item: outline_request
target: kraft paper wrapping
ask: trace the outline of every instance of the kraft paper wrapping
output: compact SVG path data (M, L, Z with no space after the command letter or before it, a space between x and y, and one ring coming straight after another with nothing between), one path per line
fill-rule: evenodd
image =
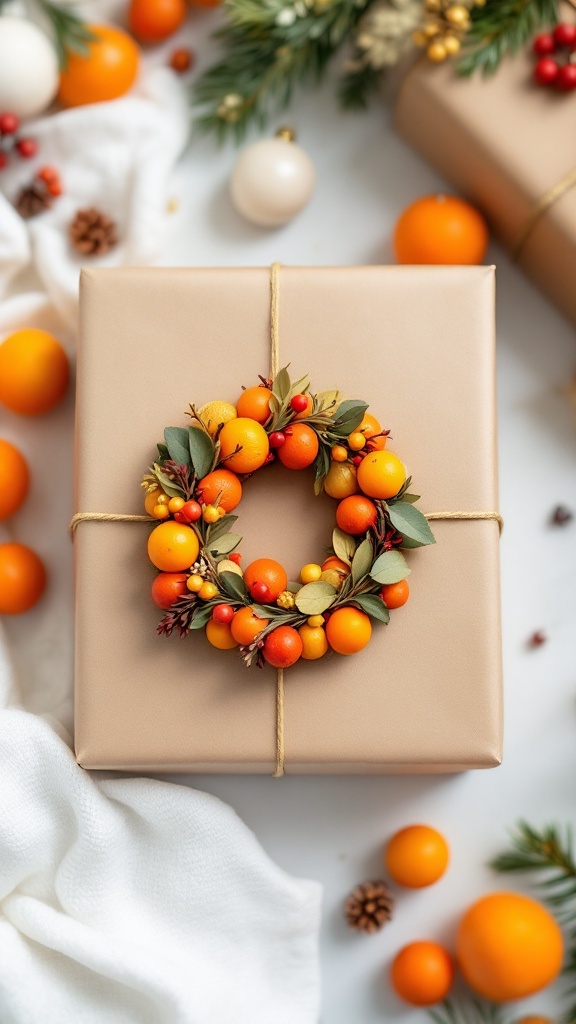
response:
M296 377L308 371L317 391L336 387L365 401L394 436L389 445L408 465L425 511L496 509L493 268L282 268L280 275L280 360ZM407 553L412 569L410 603L393 613L389 627L374 627L371 643L358 655L299 663L285 673L286 773L443 772L498 765L501 757L501 685L498 526L494 521L442 521L433 524L437 545ZM155 636L160 613L148 596L155 571L145 555L149 524L82 522L76 531L76 746L78 762L86 768L272 774L276 763L276 673L271 668L247 670L235 652L215 652L200 633L184 639ZM269 367L269 269L124 269L85 271L82 276L77 415L77 510L93 512L142 513L140 482L165 426L183 423L187 405L219 398L231 401ZM319 559L330 541L336 503L325 496L314 498L312 470L295 473L273 464L246 482L238 520L244 566L260 555L279 559L295 579L301 565Z
M570 95L536 85L532 80L535 61L529 47L515 58L504 60L495 75L486 79L476 75L468 79L458 78L450 64L435 67L425 58L417 63L403 81L394 118L397 130L447 181L484 212L494 233L512 253L537 203L576 168L576 136L574 130L574 105ZM517 256L519 265L572 321L576 322L576 180L538 219Z

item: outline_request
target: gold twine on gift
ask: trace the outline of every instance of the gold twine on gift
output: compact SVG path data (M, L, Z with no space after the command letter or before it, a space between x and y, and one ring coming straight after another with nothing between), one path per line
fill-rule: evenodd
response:
M570 171L544 194L533 207L512 246L511 251L512 258L515 262L520 260L525 245L532 231L543 214L559 199L567 192L576 185L576 167Z
M279 371L279 316L280 274L281 264L273 263L270 272L270 375L274 379ZM285 774L285 703L284 670L278 668L276 686L276 766L272 777L279 778ZM90 512L78 512L72 517L69 527L72 536L81 522L89 521L100 522L134 522L147 523L156 522L155 518L145 515L136 515ZM494 511L462 511L458 510L423 513L428 521L441 520L488 520L497 521L500 534L503 528L503 520L499 513ZM576 185L576 171L572 183Z

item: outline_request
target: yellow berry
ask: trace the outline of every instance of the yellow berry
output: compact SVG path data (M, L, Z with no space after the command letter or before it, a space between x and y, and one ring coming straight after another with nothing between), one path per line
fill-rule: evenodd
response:
M173 513L177 512L181 510L185 503L184 498L176 496L170 499L168 505L169 512Z
M208 581L204 581L202 584L198 593L199 598L206 601L210 600L215 597L219 593L216 585Z
M426 46L428 42L428 38L424 32L420 30L415 30L412 35L412 40L416 46L422 48Z
M331 459L336 462L345 462L348 457L348 453L345 447L341 445L335 445L331 450Z
M226 511L222 506L218 506L217 508L219 517L222 518L226 515Z
M149 492L146 494L144 504L145 510L149 515L153 515L154 508L158 503L158 497L164 493L158 488L153 489L155 490Z
M442 42L448 54L452 56L456 54L460 51L461 47L460 40L456 36L452 35L447 35L443 38Z
M207 523L212 524L216 522L220 517L218 507L214 505L205 505L203 511L203 520Z
M168 495L164 493L162 493L157 497L156 502L157 504L162 505L164 504L168 506L170 501L170 499Z
M193 574L188 578L187 583L187 588L192 592L198 593L204 584L204 580L201 576L197 574Z
M366 443L366 439L363 433L357 431L350 434L348 438L348 444L351 449L355 451L359 451L364 447Z
M167 504L156 504L153 509L152 513L153 517L160 520L165 519L169 517L169 510Z
M439 41L433 41L428 47L426 52L429 59L433 62L439 63L445 60L448 54L443 42Z
M312 615L307 620L307 625L313 628L316 627L324 627L324 617L321 615Z
M311 627L307 624L300 627L298 631L303 645L302 658L306 660L316 660L322 657L328 651L328 643L324 629L321 627Z
M455 4L447 8L445 15L446 19L452 24L461 28L467 27L469 20L469 13L466 7L460 4Z
M307 584L319 580L322 572L322 569L320 565L313 563L308 563L300 570L300 579L303 584Z

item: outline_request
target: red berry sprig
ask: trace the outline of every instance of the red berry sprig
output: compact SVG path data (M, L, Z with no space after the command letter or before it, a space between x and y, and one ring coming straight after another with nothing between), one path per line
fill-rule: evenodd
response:
M38 144L36 140L30 137L19 135L20 122L17 116L9 112L0 113L0 170L4 169L8 163L10 153L16 153L23 159L33 158L38 153Z
M553 33L540 33L533 41L533 52L539 58L534 71L534 79L538 85L553 86L560 91L570 91L576 88L576 25L562 23L555 26ZM562 61L558 60L558 54L563 54L566 59Z

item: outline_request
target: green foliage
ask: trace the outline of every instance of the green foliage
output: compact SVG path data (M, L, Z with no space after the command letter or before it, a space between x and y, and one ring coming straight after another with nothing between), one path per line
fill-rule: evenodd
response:
M76 52L84 55L88 49L88 45L94 38L87 24L69 5L63 6L50 0L35 0L36 4L48 22L51 28L60 66L63 70L66 67L69 53Z
M531 40L533 35L540 30L554 25L558 19L559 0L486 0L484 7L474 7L471 13L471 26L465 36L462 56L457 63L458 74L468 76L478 71L485 76L493 74L497 69L501 61L506 55L516 53Z
M471 998L464 1003L459 1004L452 1001L446 1001L440 1006L429 1011L430 1018L437 1024L504 1024L504 1018L500 1007L494 1004L485 1002L475 998Z

